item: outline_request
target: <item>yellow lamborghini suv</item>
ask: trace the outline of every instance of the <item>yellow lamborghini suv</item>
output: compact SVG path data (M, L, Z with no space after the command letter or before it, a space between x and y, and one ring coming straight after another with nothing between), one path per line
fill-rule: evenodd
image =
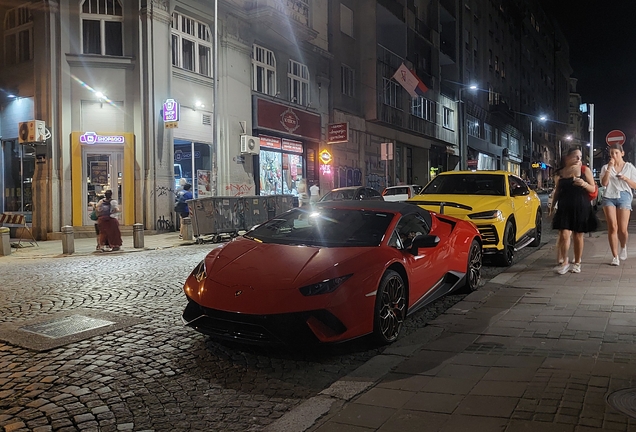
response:
M540 199L534 191L530 189L522 179L512 173L504 171L447 171L439 174L417 195L407 201L431 211L446 214L473 222L481 233L484 254L497 254L496 259L500 265L511 266L515 252L528 245L538 247L541 241L542 223L542 212Z

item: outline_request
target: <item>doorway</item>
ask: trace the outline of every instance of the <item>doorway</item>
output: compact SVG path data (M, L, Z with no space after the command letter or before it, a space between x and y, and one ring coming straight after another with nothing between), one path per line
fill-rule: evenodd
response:
M112 190L113 195L112 198L119 204L121 212L116 215L121 225L122 221L124 196L123 195L123 173L124 169L123 165L124 155L123 149L104 148L92 147L85 147L83 150L83 171L85 174L83 184L83 207L85 210L83 213L83 225L91 225L95 222L90 219L90 214L93 209L93 205L103 198L105 190Z

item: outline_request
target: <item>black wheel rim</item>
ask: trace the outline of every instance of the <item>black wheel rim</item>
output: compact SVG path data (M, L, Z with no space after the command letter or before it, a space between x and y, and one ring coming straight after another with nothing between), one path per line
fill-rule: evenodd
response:
M468 272L469 284L471 291L477 288L481 277L482 259L482 253L481 249L478 244L474 244L471 248L469 259L468 268Z
M405 312L406 299L405 298L405 285L399 276L393 276L387 282L381 296L381 305L379 315L379 324L381 333L385 340L390 341L396 339L403 324Z
M535 237L536 237L538 241L540 241L542 233L542 218L540 213L537 213L535 227L535 232L536 230Z
M506 242L505 249L506 259L508 263L512 263L514 256L514 252L515 242L514 229L510 225L506 232Z

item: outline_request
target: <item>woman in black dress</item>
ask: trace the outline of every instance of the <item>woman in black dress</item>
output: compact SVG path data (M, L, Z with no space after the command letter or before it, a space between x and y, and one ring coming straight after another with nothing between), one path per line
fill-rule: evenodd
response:
M555 179L556 188L554 193L553 204L550 214L556 209L553 220L553 229L559 230L557 242L557 251L558 265L554 268L557 273L564 274L570 270L574 273L580 273L584 241L584 233L595 231L598 225L598 221L594 213L589 194L594 192L596 187L591 171L582 166L582 154L579 148L571 147L562 158L561 168L557 171ZM574 245L574 261L570 267L568 260L568 255L571 239Z

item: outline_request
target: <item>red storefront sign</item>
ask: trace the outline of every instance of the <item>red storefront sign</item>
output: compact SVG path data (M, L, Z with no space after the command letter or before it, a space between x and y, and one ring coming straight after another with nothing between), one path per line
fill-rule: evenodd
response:
M347 122L343 123L336 123L328 125L327 138L328 143L332 144L337 143L344 143L348 142L349 138L349 126Z
M302 142L293 140L286 139L282 139L282 150L285 151L297 153L302 154L303 152L303 146Z
M255 128L262 129L267 129L309 138L316 140L320 140L321 132L321 118L319 115L262 99L256 97L256 107L257 111Z

